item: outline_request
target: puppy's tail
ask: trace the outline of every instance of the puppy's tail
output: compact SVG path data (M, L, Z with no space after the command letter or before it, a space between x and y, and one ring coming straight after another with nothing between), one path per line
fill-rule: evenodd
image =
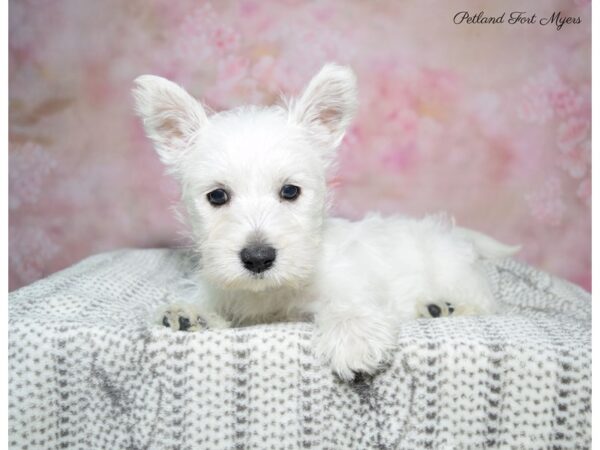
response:
M454 231L458 236L472 243L475 247L481 259L492 259L508 257L514 255L521 249L521 245L512 246L506 245L484 234L465 228L455 227Z

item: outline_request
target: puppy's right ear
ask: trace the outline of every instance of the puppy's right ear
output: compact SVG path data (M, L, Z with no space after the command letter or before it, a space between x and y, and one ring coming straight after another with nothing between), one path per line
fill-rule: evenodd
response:
M207 116L201 104L177 84L161 77L149 75L143 75L135 79L135 87L133 91L136 112L142 120L147 136L151 139L160 158L168 166L174 169L189 147L190 141L207 121Z

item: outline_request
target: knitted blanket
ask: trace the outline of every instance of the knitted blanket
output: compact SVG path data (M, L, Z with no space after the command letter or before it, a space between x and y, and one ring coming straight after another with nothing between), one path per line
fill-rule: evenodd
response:
M578 287L510 259L484 265L503 308L496 316L420 319L400 324L397 348L392 364L376 376L349 383L341 382L311 355L312 323L286 323L193 333L175 332L150 322L156 307L185 295L186 280L192 278L191 258L179 250L124 250L95 256L9 295L9 441L11 448L48 449L353 449L588 448L591 444L591 297Z

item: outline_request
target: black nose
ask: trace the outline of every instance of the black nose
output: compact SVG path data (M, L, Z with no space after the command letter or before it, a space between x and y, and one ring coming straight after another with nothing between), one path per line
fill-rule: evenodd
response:
M269 269L273 264L276 258L276 250L270 246L260 245L254 245L243 249L240 254L241 259L245 268L255 273L260 273Z

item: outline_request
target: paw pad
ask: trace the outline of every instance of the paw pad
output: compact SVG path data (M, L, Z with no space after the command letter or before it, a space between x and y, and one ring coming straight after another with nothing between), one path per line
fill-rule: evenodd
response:
M455 312L455 308L453 304L446 302L437 302L439 303L434 303L423 305L419 308L421 318L422 317L430 317L434 318L451 316Z
M179 317L178 320L179 326L179 330L184 331L188 331L191 326L190 319L187 317Z
M434 304L431 304L427 306L427 308L429 313L432 317L436 318L440 316L442 311L440 307Z

